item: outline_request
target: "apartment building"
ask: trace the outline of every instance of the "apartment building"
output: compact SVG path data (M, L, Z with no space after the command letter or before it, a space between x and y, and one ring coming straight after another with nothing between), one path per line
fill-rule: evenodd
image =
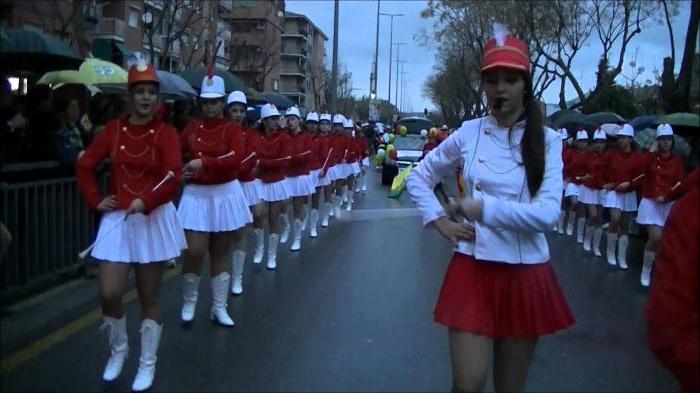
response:
M79 0L67 1L45 0L3 1L3 23L12 28L34 29L65 39L82 57L91 55L125 66L134 52L140 52L161 69L174 72L187 68L203 65L205 55L209 56L218 47L215 62L217 68L228 70L231 32L229 23L222 18L232 8L233 0L208 1L204 0L141 0Z
M285 11L284 30L282 35L281 68L280 76L281 80L280 92L289 98L305 111L321 111L325 106L325 46L328 38L306 15Z
M281 61L280 56L282 35L284 27L284 12L285 4L284 0L233 0L231 9L226 17L231 27L232 36L230 44L231 71L245 81L247 86L260 91L280 91L280 75Z

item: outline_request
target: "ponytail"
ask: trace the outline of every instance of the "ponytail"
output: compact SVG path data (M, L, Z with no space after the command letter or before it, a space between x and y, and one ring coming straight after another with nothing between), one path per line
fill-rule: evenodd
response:
M532 92L532 82L528 75L524 77L526 86L525 105L525 114L526 122L521 142L521 153L525 168L527 182L530 195L534 197L540 189L544 177L545 161L545 139L543 121L543 116L538 103L535 99Z

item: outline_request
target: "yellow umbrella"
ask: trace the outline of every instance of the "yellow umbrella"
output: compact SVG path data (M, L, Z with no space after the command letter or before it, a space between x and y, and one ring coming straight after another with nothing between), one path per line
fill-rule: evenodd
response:
M78 71L72 70L68 70L52 71L44 74L38 82L40 84L58 85L69 84L83 84L88 86L92 85L109 84L126 84L128 79L128 73L123 69L117 65L106 61L94 58L89 58L82 63Z

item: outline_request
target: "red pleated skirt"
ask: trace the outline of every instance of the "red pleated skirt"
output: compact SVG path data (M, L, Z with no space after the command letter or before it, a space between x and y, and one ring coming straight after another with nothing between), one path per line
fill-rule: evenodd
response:
M447 327L493 338L513 338L530 339L564 329L574 324L573 316L549 262L540 264L512 264L478 261L474 257L459 253L455 253L447 270L434 313L435 321Z

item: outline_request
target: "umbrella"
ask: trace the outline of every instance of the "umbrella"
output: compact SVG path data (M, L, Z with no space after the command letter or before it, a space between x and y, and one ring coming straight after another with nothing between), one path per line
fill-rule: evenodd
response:
M700 116L692 113L674 113L662 117L657 119L654 124L656 125L661 124L669 124L675 127L675 126L695 128L700 128Z
M629 121L629 124L636 130L642 130L646 128L650 127L654 124L658 117L659 116L653 115L643 115L634 118Z
M247 87L244 91L245 94L249 104L264 104L266 101L261 92L249 87Z
M65 42L53 36L34 30L4 30L6 38L2 40L2 46L0 46L0 71L30 71L39 73L59 69L77 69L83 61Z
M563 115L570 113L579 113L575 111L567 109L563 109L555 112L546 118L549 120L549 124L554 124L554 123L557 119Z
M647 128L637 132L635 132L634 141L643 149L647 150L656 139L656 130L653 128ZM691 148L686 139L678 135L674 135L674 144L673 153L685 158L691 154Z
M621 123L627 121L623 117L615 113L609 112L598 112L596 113L587 115L587 118L591 121L598 124L611 123Z
M190 96L197 96L197 93L187 81L180 76L163 70L158 70L157 73L160 83L161 92L183 97Z
M571 112L560 115L553 123L554 128L566 128L570 131L577 130L581 128L590 131L594 130L598 128L598 124L588 119L588 117L578 112Z
M96 85L107 84L126 84L128 77L128 73L123 69L117 65L100 59L90 58L84 61L80 66L78 71L72 70L51 71L43 75L37 83L54 85L71 84Z
M184 79L196 90L200 89L203 80L208 71L203 67L185 69L177 74ZM246 86L242 79L235 75L229 72L215 69L213 74L220 77L224 80L225 86L225 91L230 93L235 90L245 91Z
M274 105L279 109L285 110L294 105L293 101L287 97L281 94L273 92L265 92L261 94L266 101Z

